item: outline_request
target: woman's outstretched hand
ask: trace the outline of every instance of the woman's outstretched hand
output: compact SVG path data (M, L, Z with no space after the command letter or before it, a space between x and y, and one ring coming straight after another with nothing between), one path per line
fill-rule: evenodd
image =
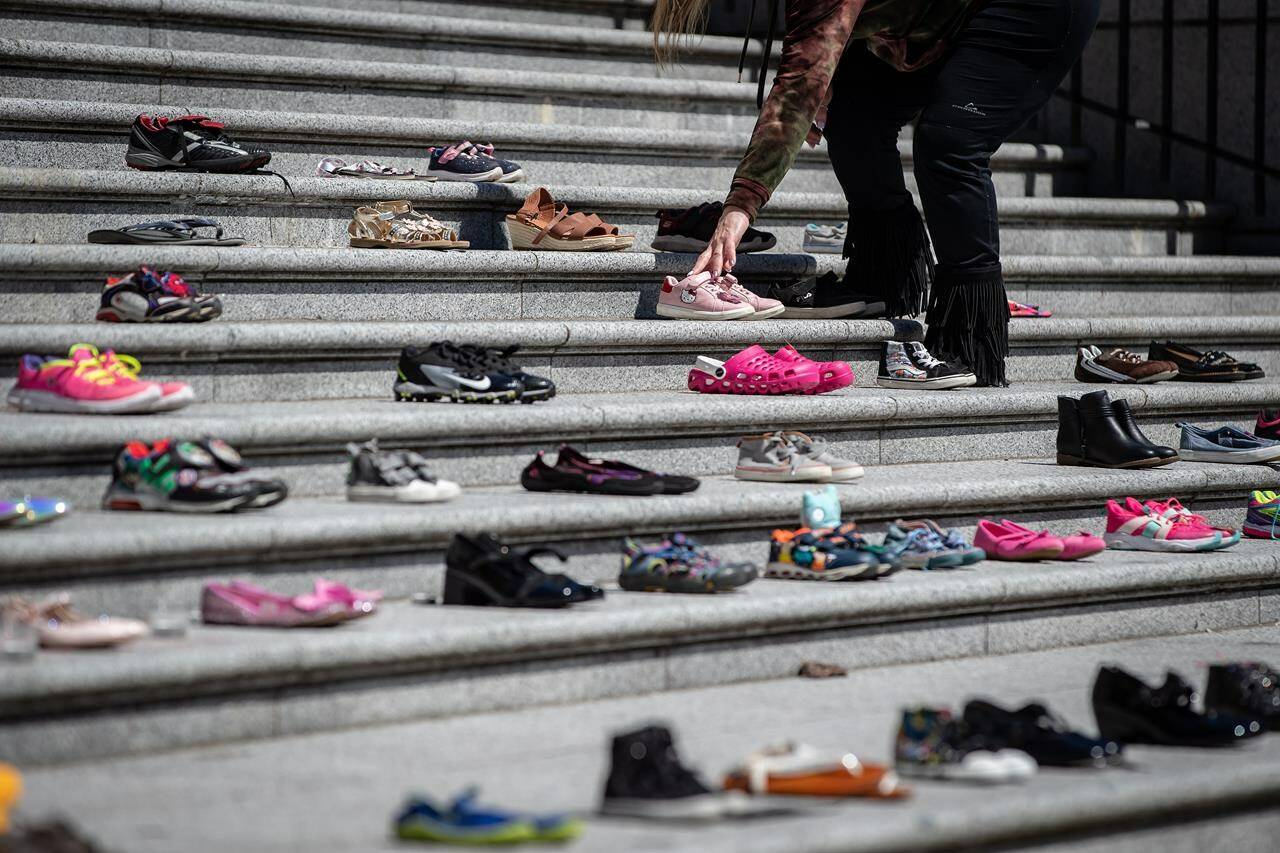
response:
M707 247L698 257L689 275L694 275L707 270L717 276L723 273L731 272L736 261L736 248L750 224L748 216L740 210L729 208L723 211Z

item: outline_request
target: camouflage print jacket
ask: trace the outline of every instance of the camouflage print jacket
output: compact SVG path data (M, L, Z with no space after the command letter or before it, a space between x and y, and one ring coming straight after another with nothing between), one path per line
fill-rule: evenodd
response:
M875 54L901 71L916 70L944 53L947 42L981 0L786 0L785 33L775 80L758 119L747 150L737 170L725 206L740 209L753 219L789 170L826 98L828 87L848 41L864 39Z

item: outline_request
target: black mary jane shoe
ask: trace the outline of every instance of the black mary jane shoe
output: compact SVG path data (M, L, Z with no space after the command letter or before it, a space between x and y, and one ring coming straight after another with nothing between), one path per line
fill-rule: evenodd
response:
M1153 689L1134 676L1118 668L1104 666L1099 672L1092 691L1092 703L1102 737L1124 743L1203 747L1227 746L1264 733L1263 724L1255 718L1215 712L1200 714L1192 708L1195 692L1178 674L1168 671L1164 685Z
M532 557L549 552L564 561L564 556L550 549L541 548L523 551L504 544L494 534L481 534L474 539L456 533L447 550L443 604L454 605L557 608L603 597L604 591L593 585L581 584L564 575L546 573L532 562Z

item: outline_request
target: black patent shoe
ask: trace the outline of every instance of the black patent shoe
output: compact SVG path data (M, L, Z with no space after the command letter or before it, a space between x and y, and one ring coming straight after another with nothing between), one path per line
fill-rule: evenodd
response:
M1173 448L1156 444L1148 439L1142 432L1135 420L1130 406L1127 400L1112 400L1111 405L1112 411L1121 427L1122 431L1134 442L1145 445L1156 454L1159 458L1172 461L1180 461L1178 451Z
M1280 675L1264 664L1254 662L1210 666L1205 693L1205 706L1207 710L1258 719L1269 731L1280 731Z
M1102 667L1093 687L1092 702L1101 737L1123 743L1205 747L1228 746L1264 732L1262 723L1251 717L1220 713L1201 714L1192 709L1195 691L1175 673L1168 671L1164 685L1153 689L1120 668Z
M447 552L443 599L444 604L455 605L555 608L586 600L582 587L563 575L549 575L533 564L526 554L502 544L492 535L483 535L475 540L456 533Z
M970 729L995 744L997 749L1010 748L1026 752L1042 766L1089 766L1100 767L1120 763L1124 746L1113 740L1092 738L1070 730L1064 722L1056 717L1043 705L1032 703L1016 711L1010 711L983 700L972 700L965 705L963 719Z

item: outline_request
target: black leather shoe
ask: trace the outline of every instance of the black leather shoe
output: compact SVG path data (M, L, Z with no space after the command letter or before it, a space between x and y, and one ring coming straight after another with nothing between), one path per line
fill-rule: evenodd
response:
M1204 699L1207 710L1216 712L1256 718L1270 731L1280 731L1280 675L1263 663L1237 663L1210 666Z
M1178 451L1170 447L1158 445L1150 441L1141 431L1135 420L1130 406L1127 400L1113 400L1111 404L1112 410L1122 429L1133 442L1143 444L1156 453L1158 457L1169 462L1180 461Z
M1132 439L1116 416L1105 390L1083 395L1078 401L1067 397L1059 397L1059 429L1057 445L1057 464L1110 468L1143 468L1160 466L1177 460L1161 458L1148 442Z
M1221 713L1198 714L1192 707L1195 694L1192 688L1175 673L1167 672L1165 682L1160 688L1151 688L1137 678L1118 668L1104 667L1099 671L1092 692L1092 705L1102 737L1124 743L1205 747L1226 746L1263 733L1264 727L1257 719Z
M531 558L543 553L552 553L563 561L564 556L549 549L519 550L503 544L492 534L482 534L474 539L456 533L447 551L443 599L443 604L456 605L552 608L603 597L603 591L593 585L582 585L563 575L545 573L535 565Z
M982 700L972 700L965 705L963 716L964 722L976 733L983 735L999 749L1010 748L1023 751L1030 755L1042 766L1091 766L1100 767L1121 762L1123 745L1113 740L1096 739L1071 731L1063 721L1053 716L1044 705L1033 703L1013 712Z

